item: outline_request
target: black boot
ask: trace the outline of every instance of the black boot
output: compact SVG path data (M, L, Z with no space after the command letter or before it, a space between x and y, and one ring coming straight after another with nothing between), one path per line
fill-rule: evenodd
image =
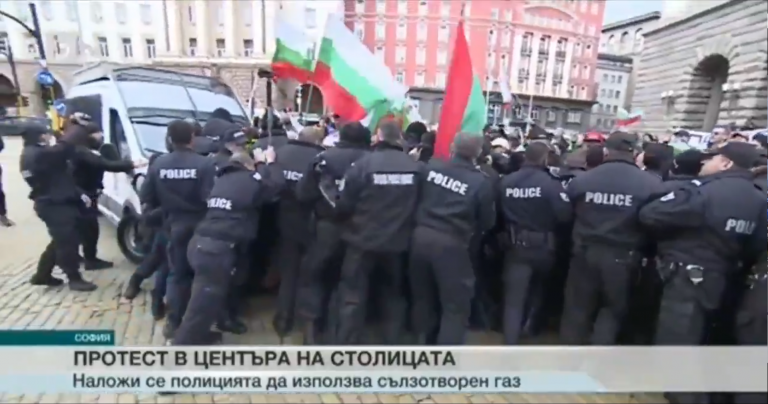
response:
M89 259L84 259L84 269L88 271L101 270L115 267L113 263L108 261L102 260L98 258L93 258Z
M283 314L278 312L273 318L272 324L275 331L281 340L288 336L293 330L293 319Z
M124 292L123 291L123 296L125 299L132 300L139 294L141 290L140 286L143 280L138 276L134 273L130 278L127 286Z
M151 304L151 312L153 317L155 321L159 321L165 317L165 301L161 298L157 298L153 297Z
M231 317L221 320L217 323L217 327L220 331L233 334L240 335L247 333L248 329L244 323L238 319L234 317Z
M52 287L59 286L63 285L64 281L60 279L56 278L51 275L40 275L36 273L36 274L31 277L29 282L33 285L46 286Z
M174 338L177 327L170 322L166 322L166 323L163 329L163 334L164 338L166 338L167 342L172 342L173 338Z
M93 291L97 289L97 285L96 285L81 278L69 279L68 286L70 290L78 292L89 292Z

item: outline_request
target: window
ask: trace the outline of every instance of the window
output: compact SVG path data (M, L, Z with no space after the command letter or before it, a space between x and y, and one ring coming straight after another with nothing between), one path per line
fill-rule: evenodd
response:
M502 36L502 44L500 44L504 47L510 47L511 45L511 40L512 36L511 32L508 28L507 30L505 30Z
M94 2L89 3L89 4L91 8L91 17L93 22L99 23L103 21L103 19L102 4L100 3Z
M384 40L386 32L386 27L384 23L385 22L377 22L376 25L375 30L375 34L376 40Z
M5 33L0 33L0 54L6 54L8 53L9 43L9 39L7 34Z
M252 39L244 39L243 42L244 56L249 57L253 57L255 53L254 44L254 43Z
M612 112L615 113L619 112L618 111L618 106L616 105L615 104L612 108Z
M580 89L580 98L583 99L587 99L587 87L583 86Z
M569 111L568 114L567 119L568 123L581 123L581 112L577 111Z
M552 122L556 121L557 115L555 111L550 110L548 111L547 112L547 121Z
M365 10L365 0L357 0L356 4L355 5L355 11L358 13L363 13Z
M574 46L574 53L576 57L580 57L582 53L582 44L580 43L576 43Z
M443 66L447 64L447 52L444 50L438 50L437 55L437 64L441 66Z
M243 17L243 21L244 25L248 27L252 26L253 22L253 2L249 1L241 2L236 3L243 7L242 11Z
M398 13L401 14L407 14L408 10L408 4L407 0L398 0L397 9Z
M377 13L384 13L386 10L386 0L376 0L376 9Z
M587 57L591 57L592 55L592 46L591 44L587 44L585 47L585 53Z
M441 42L447 42L448 40L449 34L449 30L447 25L444 24L439 27L438 32L438 41Z
M32 43L28 43L27 48L27 52L31 55L37 55L38 53L37 46L33 41Z
M122 41L123 55L126 58L132 58L133 54L132 43L130 38L122 38L121 43Z
M127 21L127 8L125 3L119 2L115 4L116 21L120 24L125 24Z
M149 4L141 4L140 7L140 16L141 20L144 24L148 25L152 23L152 14L151 5Z
M572 70L571 74L573 77L574 78L579 78L580 71L577 64L573 64L572 66Z
M405 79L405 75L404 71L400 70L398 70L395 76L396 81L400 83L404 83Z
M446 83L446 74L443 72L438 72L436 75L436 86L440 88L444 88Z
M188 41L188 55L191 56L196 56L197 54L197 49L198 45L197 40L196 38L189 38Z
M521 107L518 106L514 108L514 112L515 116L517 119L521 119L524 117L523 110Z
M396 62L399 63L405 63L406 55L406 48L403 46L397 46L396 49Z
M505 10L504 15L505 18L504 19L508 22L512 22L513 20L513 14L512 10Z
M317 16L316 9L314 8L306 7L304 11L305 27L308 29L315 29L317 25Z
M605 72L602 76L602 82L607 83L608 81L608 74L605 74Z
M397 28L396 34L396 38L399 40L405 40L407 36L407 27L405 23L406 22L399 22Z
M590 77L590 72L591 74L590 68L588 65L584 65L583 67L582 78L586 78L585 79Z
M451 2L449 1L444 0L441 5L441 9L440 13L443 18L448 17L450 16L451 8Z
M423 71L418 71L415 76L414 85L419 87L423 87L425 83L425 72Z
M500 57L500 65L503 70L507 71L509 66L507 56L506 54L501 54Z
M98 37L97 40L99 47L100 55L103 57L109 57L109 51L107 39L104 37Z
M421 1L419 2L418 11L419 15L424 16L426 16L428 13L428 3L425 1Z
M539 109L534 107L530 112L530 119L537 120L538 120L539 116Z
M606 95L606 90L604 89L600 89L600 95L601 97L605 97Z
M486 68L490 70L494 68L495 66L496 58L496 54L493 52L487 54L486 64Z
M226 55L226 43L225 39L219 38L215 40L216 54L218 57L222 57Z
M189 5L187 8L188 21L193 25L197 24L196 23L196 16L195 9L193 5Z
M53 19L53 8L52 4L50 0L45 0L39 2L41 13L45 19L49 21Z
M354 25L354 31L358 38L362 40L363 40L365 35L364 30L364 24L361 22L355 22Z
M493 29L492 29L488 31L488 45L490 48L494 48L496 45L497 40L496 33Z
M66 15L68 20L71 21L77 21L79 16L79 14L78 5L76 1L72 0L67 0L65 4L66 10Z
M422 22L419 22L417 26L417 40L421 41L425 41L427 38L427 27L426 23Z
M623 76L619 75L617 77L617 83L620 84L621 84L623 80Z
M216 16L217 24L220 26L224 26L226 21L224 6L223 2L217 4L216 9Z
M597 128L601 127L603 122L602 119L598 118L595 125Z
M57 34L53 36L54 46L54 53L57 55L62 55L62 45Z
M607 92L607 97L612 98L613 96L613 91L612 89L608 89Z
M121 120L116 109L110 108L109 115L110 143L116 145L119 153L120 159L130 159L130 150Z
M145 42L147 58L152 59L156 57L156 49L155 40L153 39L146 39Z
M416 51L416 63L421 66L425 65L426 59L426 49L423 47L418 47Z
M621 91L617 91L619 90L615 91L615 98L618 99L619 99L621 95Z
M379 59L383 61L385 58L385 54L384 47L382 46L376 46L375 50L375 54Z
M494 20L499 20L500 13L498 8L492 8L490 12L491 19Z
M615 75L611 75L609 76L610 80L610 83L615 83L616 81L616 77Z
M614 125L614 120L610 119L611 120L606 120L605 125L608 128L612 128Z

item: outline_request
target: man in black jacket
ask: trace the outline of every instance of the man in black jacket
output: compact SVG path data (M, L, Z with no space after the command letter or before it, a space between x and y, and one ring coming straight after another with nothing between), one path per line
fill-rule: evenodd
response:
M9 227L13 226L14 224L7 216L7 211L6 196L3 189L2 176L2 166L0 166L0 226ZM2 152L4 148L4 143L1 135L0 137L0 152Z
M141 165L128 160L109 160L96 153L100 146L100 142L92 141L86 146L81 146L77 148L75 153L73 174L76 184L91 201L88 207L83 207L79 223L83 254L83 258L85 270L99 270L113 267L113 263L97 258L97 246L100 233L98 218L99 214L98 201L104 187L103 178L105 172L126 173ZM89 130L100 131L97 125L91 123Z

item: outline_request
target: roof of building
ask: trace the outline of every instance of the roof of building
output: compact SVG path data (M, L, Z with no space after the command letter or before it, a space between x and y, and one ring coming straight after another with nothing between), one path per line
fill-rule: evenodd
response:
M626 27L635 25L646 22L651 21L657 20L661 18L661 12L651 12L619 21L603 26L601 33L604 33L608 32L622 29Z

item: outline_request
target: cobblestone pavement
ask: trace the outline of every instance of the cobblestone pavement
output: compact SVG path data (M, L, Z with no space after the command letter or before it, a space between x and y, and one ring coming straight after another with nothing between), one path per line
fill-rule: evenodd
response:
M146 290L130 303L119 297L133 268L121 255L116 245L114 228L104 222L100 244L100 254L102 258L116 261L116 269L85 273L86 277L100 287L93 293L74 293L65 288L32 287L27 281L47 240L45 228L35 215L27 198L28 189L18 172L18 156L21 146L19 139L6 139L6 150L0 153L0 163L3 167L3 183L9 204L9 216L18 224L12 228L0 228L0 329L115 329L118 344L131 346L162 345L162 323L155 323L150 314L148 294ZM642 396L618 395L536 395L529 394L483 395L337 395L333 394L319 395L186 395L166 396L136 395L37 395L11 396L0 393L0 403L11 403L246 403L471 403L558 403L571 402L594 403L613 403L660 402L658 396L655 400ZM263 345L276 345L279 341L270 327L270 301L263 299L253 303L248 317L250 331L247 335L236 337L227 336L226 344ZM486 345L500 343L497 336L478 333L471 336L471 343Z

